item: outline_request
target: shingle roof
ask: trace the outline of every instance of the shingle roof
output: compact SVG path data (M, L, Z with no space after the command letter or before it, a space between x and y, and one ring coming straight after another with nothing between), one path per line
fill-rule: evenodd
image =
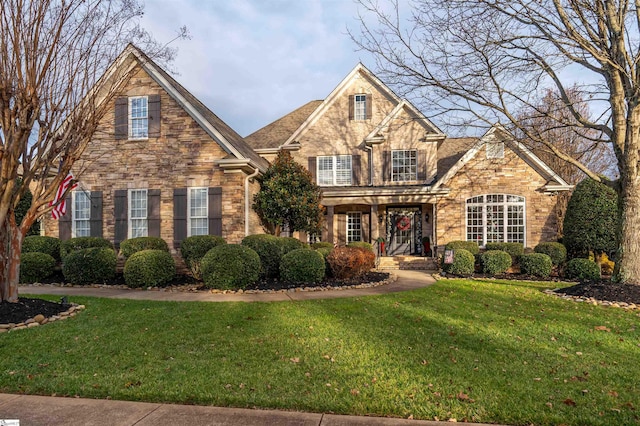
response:
M230 144L242 155L246 158L252 161L261 168L265 170L268 168L269 164L266 160L258 155L247 143L243 138L198 99L140 50L133 46L144 60L149 62L154 68L176 91L204 117L226 140Z
M323 101L321 100L313 100L275 121L245 137L245 141L254 149L277 148L285 142L306 120L317 108Z
M459 138L447 138L441 142L438 143L438 153L437 176L439 178L443 176L447 171L453 167L462 156L477 143L479 139L474 137L463 137Z

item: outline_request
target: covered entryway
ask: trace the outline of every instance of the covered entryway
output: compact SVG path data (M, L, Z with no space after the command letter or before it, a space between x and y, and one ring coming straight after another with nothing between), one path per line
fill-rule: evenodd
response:
M418 255L422 253L422 215L420 206L413 206L411 207L388 207L386 217L387 217L386 230L387 249L386 250L388 256L409 255Z

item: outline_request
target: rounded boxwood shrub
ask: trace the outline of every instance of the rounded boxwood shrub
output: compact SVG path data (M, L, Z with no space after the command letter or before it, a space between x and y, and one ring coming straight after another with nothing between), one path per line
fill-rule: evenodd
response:
M281 248L282 255L286 254L291 251L304 248L308 248L308 245L304 242L292 237L278 237L277 240Z
M526 275L530 275L538 277L548 277L551 273L553 264L550 256L542 253L528 253L520 256L519 261L521 273Z
M260 258L254 250L247 246L234 244L226 244L217 246L212 249L202 258L201 262L202 272L204 283L209 288L238 290L236 289L242 289L258 280L260 272Z
M443 271L447 273L458 275L471 275L474 271L475 256L469 251L465 249L454 249L454 254L453 263L449 264L443 264Z
M325 262L323 256L318 251L307 249L297 249L285 254L282 258L280 266L280 276L284 281L296 283L318 283L322 281L325 275Z
M46 253L36 252L21 253L20 264L20 270L19 283L33 283L38 282L52 275L57 261L50 255Z
M180 249L181 256L183 259L186 265L190 270L194 278L198 279L202 279L201 268L201 260L208 251L219 245L226 244L226 241L221 236L205 235L201 235L197 236L191 236L186 238L181 242Z
M600 278L600 269L597 264L597 263L589 259L581 258L573 258L567 264L565 270L565 277L571 279L576 279L582 281L598 281Z
M456 250L463 249L469 252L474 256L479 253L479 248L478 244L474 241L470 241L454 240L446 244L445 249L448 250Z
M70 252L67 256L63 258L62 272L66 281L74 284L81 285L99 283L103 283L115 277L116 271L117 256L112 248L104 247L91 247Z
M22 253L45 253L53 257L56 261L60 261L60 240L57 238L48 236L32 235L33 236L28 236L23 240L22 249Z
M262 277L271 278L279 277L279 271L280 263L283 253L280 238L267 234L260 234L258 235L251 235L246 237L242 240L241 245L248 247L255 251L258 255L261 263L260 274Z
M541 253L549 255L551 258L554 266L558 266L564 264L566 260L567 255L567 251L565 247L562 243L556 242L545 242L537 245L533 250L537 253Z
M109 248L113 251L113 244L109 241L103 238L97 237L76 237L65 241L61 241L60 246L60 258L64 261L66 256L72 252L84 249L97 247L102 248Z
M524 246L522 243L514 242L489 242L485 244L486 251L494 250L498 250L506 252L510 255L513 261L516 261L524 252Z
M128 287L134 288L154 286L159 286L169 282L175 277L175 263L170 253L163 250L142 250L134 253L128 258L125 264L123 272L125 281Z
M495 275L504 273L512 264L512 258L507 252L499 250L489 250L479 255L481 267L483 272L488 274Z
M317 242L312 244L311 245L311 249L318 250L316 249L324 248L333 249L334 247L334 245L332 243L328 242Z
M321 247L314 250L321 254L325 263L325 276L330 276L331 274L330 266L328 261L327 260L327 256L331 253L333 249L333 245L332 244L331 248L327 247Z
M120 243L120 254L126 258L128 258L135 253L144 250L161 250L169 253L169 248L166 242L162 238L146 236L148 237L139 237L125 240Z
M346 245L349 247L357 247L372 251L373 252L374 251L373 246L372 244L365 242L359 241L355 241L348 244Z

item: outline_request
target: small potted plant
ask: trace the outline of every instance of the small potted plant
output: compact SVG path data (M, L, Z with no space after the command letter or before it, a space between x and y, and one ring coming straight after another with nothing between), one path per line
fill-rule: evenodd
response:
M422 238L422 242L424 250L424 255L427 256L431 256L431 244L430 237L428 236L426 236Z
M376 241L379 245L379 252L381 256L384 254L385 247L385 243L386 241L384 237L381 236L377 238Z

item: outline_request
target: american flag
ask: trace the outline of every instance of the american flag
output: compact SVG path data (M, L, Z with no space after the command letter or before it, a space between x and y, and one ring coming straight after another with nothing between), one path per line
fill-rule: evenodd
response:
M66 213L66 201L63 197L67 189L72 190L77 187L77 183L73 182L73 176L70 172L65 179L61 183L55 195L54 200L49 203L49 206L54 206L52 212L52 217L57 220Z

